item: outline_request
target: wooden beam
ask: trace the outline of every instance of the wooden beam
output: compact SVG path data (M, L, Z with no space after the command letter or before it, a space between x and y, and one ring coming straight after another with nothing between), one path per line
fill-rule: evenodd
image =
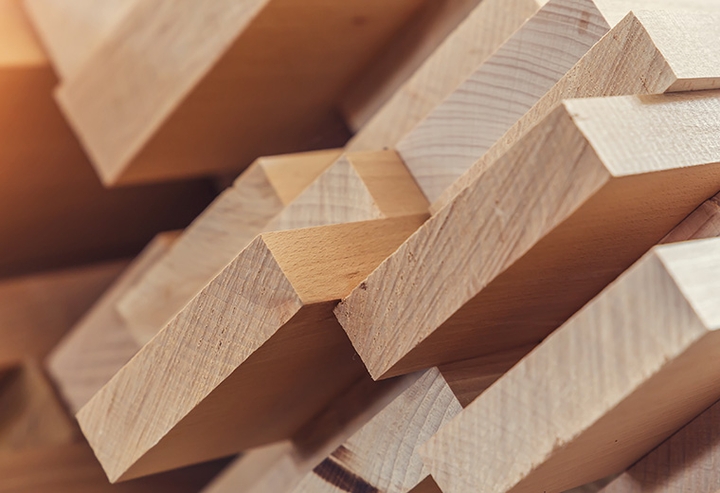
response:
M69 2L58 0L23 0L23 4L60 77L65 79L79 71L86 61L119 23L131 10L138 0L76 0Z
M482 489L489 492L561 491L625 469L720 397L720 365L714 355L720 342L716 328L720 326L715 300L720 294L720 239L707 239L656 247L514 367L420 449L424 462L445 493Z
M123 273L84 316L60 342L49 356L47 364L49 372L70 409L75 412L81 408L141 347L135 340L115 310L117 299L138 280L142 273L167 251L178 233L173 232L160 234Z
M0 187L0 271L0 277L13 276L135 255L159 230L185 227L212 198L214 190L208 182L189 182L110 191L103 188L52 96L57 78L23 11L20 0L0 0L0 168L3 172Z
M139 344L143 345L163 327L244 248L261 232L266 231L269 221L278 214L340 156L340 149L259 158L184 231L169 249L118 299L117 309Z
M716 4L715 12L701 13L697 12L637 11L627 16L588 52L566 75L496 142L474 138L470 128L460 130L465 137L464 151L459 154L481 156L471 167L469 159L455 158L456 163L449 172L451 178L460 176L435 199L431 208L434 213L450 202L455 195L486 169L527 131L559 104L561 99L639 94L655 94L669 92L720 88L720 74L717 69L720 58L713 45L720 40L720 5ZM429 166L429 173L440 174L439 168ZM479 133L483 128L479 126L473 129ZM445 131L440 126L437 134ZM486 129L483 134L492 131Z
M63 336L80 318L127 265L126 260L20 277L0 281L0 362L0 366L30 358L42 361Z
M155 493L166 491L181 493L196 493L223 467L224 463L211 463L115 485L110 484L87 444L82 442L35 448L13 453L0 452L0 493L36 493L41 492L64 493Z
M336 102L349 80L364 67L426 0L352 0L339 3L326 0L301 1L253 0L239 4L232 0L210 2L139 2L109 38L76 75L64 82L57 93L59 101L106 184L141 182L241 170L259 156L313 149L332 141L343 144L348 135L336 111ZM134 48L139 42L144 47L141 53Z
M720 150L713 143L719 125L713 114L720 109L720 94L716 90L674 95L579 99L564 102L457 196L453 202L435 215L340 304L335 312L374 379L382 378L539 341L573 314L720 187Z
M397 154L391 151L346 154L334 161L340 151L322 151L282 157L264 158L240 177L234 188L221 195L210 208L193 223L173 247L118 303L118 309L141 343L145 343L172 319L178 312L261 232L283 230L425 213L429 205Z
M416 71L352 138L347 147L351 151L368 151L385 148L393 148L406 134L492 54L531 16L548 0L483 0Z
M79 433L76 427L57 398L53 389L36 361L29 359L12 367L5 367L0 380L0 455L38 447L58 445L68 443L76 439Z
M422 224L428 215L421 215L262 234L242 252L78 412L78 421L111 481L123 480L214 458L289 438L306 422L365 372L332 312L338 300L345 295Z

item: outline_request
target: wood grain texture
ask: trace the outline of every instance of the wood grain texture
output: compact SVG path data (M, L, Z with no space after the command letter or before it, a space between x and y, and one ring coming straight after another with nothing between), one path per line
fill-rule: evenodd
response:
M397 145L397 149L431 203L476 161L562 77L611 28L592 0L551 0L532 17L403 139Z
M421 215L264 234L258 237L202 291L80 410L77 420L111 481L123 480L235 453L241 450L292 437L302 425L363 374L364 369L332 313L335 304L402 243L428 216Z
M160 230L183 227L203 209L215 192L207 182L186 182L169 185L130 188L111 191L104 189L52 97L57 79L24 14L20 0L1 0L0 5L0 235L0 276L5 277L125 257L134 255Z
M563 99L638 94L659 94L680 87L690 90L712 89L720 84L720 72L715 69L714 77L707 72L694 79L685 67L688 60L714 60L718 57L714 46L720 39L717 26L720 21L720 4L718 10L713 13L650 11L638 11L625 17L584 56L571 70L496 142L489 148L483 147L478 150L484 153L471 167L464 167L467 171L441 193L433 203L431 208L434 212L440 209L507 150L528 130L555 108ZM441 173L442 167L429 168L431 173ZM463 171L462 167L458 167L454 176Z
M59 0L23 0L23 4L57 71L61 78L65 79L79 71L86 61L112 31L136 4L138 0L74 0L70 2Z
M433 53L478 6L481 0L437 0L424 4L395 36L392 41L351 84L340 99L339 106L348 125L354 133L361 131L364 126L425 62ZM513 12L505 15L518 15Z
M720 187L720 148L715 136L720 126L716 112L720 107L720 95L713 90L675 95L579 99L566 101L523 137L515 146L429 221L374 272L335 310L338 318L373 377L377 379L539 341L566 320Z
M42 447L11 453L0 452L0 493L9 493L157 493L163 491L170 491L180 493L197 493L221 469L224 463L212 463L179 470L165 474L114 485L110 484L88 445L84 441L54 446Z
M69 443L77 438L79 432L57 397L52 386L35 360L28 359L8 369L0 379L0 455L38 447L59 445Z
M260 233L267 230L269 221L283 210L284 206L291 202L339 156L341 151L331 150L260 158L254 163L189 226L166 253L138 279L136 283L118 298L117 309L139 344L144 345L181 310L184 306Z
M720 397L720 365L713 355L720 341L717 330L720 326L716 298L720 293L720 239L709 239L656 247L479 397L419 450L436 481L446 493L473 490L493 492L558 492L625 469Z
M126 260L105 263L8 279L0 281L0 360L0 365L17 362L27 358L43 360L63 336L81 317L127 265Z
M95 164L104 183L113 184L173 178L242 169L259 156L308 150L324 145L330 139L341 145L348 136L335 107L342 90L425 1L421 0L352 0L339 3L332 0L270 0L195 2L160 1L139 3L77 74L63 83L57 98Z
M292 441L286 441L246 452L204 490L203 493L233 493L239 491L250 493L280 493L292 491L303 478L317 466L334 450L416 381L419 375L414 374L375 383L366 375L340 396L332 401L327 408L313 418L294 436Z
M544 4L546 0L483 0L458 27L428 58L423 64L348 143L348 151L369 151L387 147L392 148L420 121L461 83L532 15Z
M48 370L70 410L76 413L141 347L135 340L114 308L118 298L136 282L144 272L168 250L178 233L171 232L158 235L155 239L127 268L94 305L60 342L51 353L47 362Z

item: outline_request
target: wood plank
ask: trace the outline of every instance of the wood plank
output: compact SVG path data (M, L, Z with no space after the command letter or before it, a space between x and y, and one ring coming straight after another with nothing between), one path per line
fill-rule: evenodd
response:
M59 75L63 79L75 74L112 31L136 4L137 0L74 0L70 2L59 0L23 0L23 4Z
M58 81L23 11L20 0L0 0L0 163L0 239L0 278L131 256L137 253L157 231L185 227L214 196L214 188L207 182L186 182L160 186L136 187L112 191L103 188L51 95Z
M260 233L267 230L269 221L319 176L341 154L340 149L260 158L237 179L232 187L223 192L180 236L168 251L143 273L136 283L118 298L117 309L139 344L143 345L171 320L183 307Z
M112 262L14 278L0 281L0 342L0 366L30 358L43 360L63 336L80 318L127 265L125 260Z
M331 141L341 145L348 136L336 110L336 101L350 79L364 67L426 0L351 0L340 3L330 0L255 0L239 3L233 0L183 3L167 0L156 2L140 2L76 75L63 83L58 92L58 100L93 160L102 181L108 185L241 170L259 156L314 149ZM143 46L141 53L134 47Z
M391 151L346 154L330 165L338 151L323 151L316 153L261 159L259 168L252 168L242 175L234 189L225 193L183 234L178 242L118 303L118 309L141 343L145 343L163 327L206 285L245 248L256 235L262 232L283 230L425 213L429 205L397 154ZM302 191L288 169L298 166L307 171L301 179L306 184L318 177ZM278 167L280 161L287 163L283 169ZM320 167L327 168L321 175ZM267 171L261 175L260 168ZM308 169L307 162L313 163Z
M47 362L48 370L68 406L73 413L79 410L141 347L135 340L115 309L116 300L139 279L141 274L166 252L178 234L177 232L162 233L131 263L123 273L52 351Z
M36 361L29 359L8 368L0 378L0 455L38 447L59 445L71 442L77 438L79 431L56 396L54 390Z
M382 107L349 142L347 148L351 151L367 151L394 147L405 135L491 55L532 15L548 0L483 0L458 27L428 58L423 64Z
M335 312L374 379L382 378L540 341L600 291L720 187L720 150L714 135L720 127L714 112L720 110L720 95L716 90L670 95L579 99L565 101L447 206L436 214L340 304Z
M457 160L450 177L455 177L467 170L433 202L431 209L435 212L447 204L461 190L486 169L527 131L559 104L562 99L637 94L653 94L683 90L700 90L717 88L720 84L717 68L720 58L713 46L720 38L720 9L710 13L662 11L638 11L625 17L616 27L590 50L568 73L495 143L488 150L486 141L478 148L480 159L467 169L468 160ZM462 130L466 142L464 154L471 155L473 148L484 141L471 137L472 133ZM436 168L429 173L439 173Z
M716 330L720 325L716 301L720 291L720 239L714 238L656 247L507 373L419 450L425 463L445 493L480 489L489 492L558 492L624 470L720 397L720 363L712 357L720 341ZM483 463L482 469L470 466Z
M10 454L0 452L0 493L36 493L41 492L64 493L155 493L166 491L181 493L196 493L223 467L224 463L212 463L179 470L165 474L114 485L109 483L87 443L79 442L49 447L40 447Z
M365 372L332 312L335 304L391 253L428 217L421 215L262 234L242 252L80 410L77 416L85 435L112 482L123 480L223 456L290 437L308 420Z

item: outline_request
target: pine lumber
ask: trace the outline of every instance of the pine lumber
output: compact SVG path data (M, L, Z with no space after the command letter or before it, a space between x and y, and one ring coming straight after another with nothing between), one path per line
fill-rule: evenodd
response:
M720 96L716 90L663 95L579 99L565 101L431 219L376 270L336 308L335 313L374 379L378 379L540 341L606 286L720 187L720 151L716 137Z
M192 223L176 240L168 252L160 258L118 299L117 310L140 345L144 345L241 251L260 233L266 230L271 219L278 214L340 156L340 149L259 158Z
M179 232L160 233L146 248L125 270L75 326L71 329L50 354L47 361L48 370L58 389L70 410L76 412L125 364L126 364L141 347L132 336L128 328L115 310L115 305L119 297L136 282L141 275L169 249Z
M720 288L717 278L720 273L720 238L657 246L499 380L420 449L425 464L445 493L473 490L493 492L561 491L625 469L720 398L720 366L714 357L720 324L716 301Z
M139 2L76 75L63 82L57 94L59 103L89 153L104 184L124 184L242 170L259 156L301 151L325 146L328 141L342 144L349 137L335 105L343 90L424 3L426 0L350 0L339 3L331 0L270 0L195 2Z
M239 491L250 493L275 493L290 492L300 481L348 438L417 380L418 375L414 374L374 383L367 375L359 380L341 396L331 402L327 408L311 420L292 439L256 449L246 452L211 483L202 493L233 493Z
M126 261L111 262L13 278L0 281L0 363L0 367L30 358L42 361L63 336L81 317L127 265Z
M186 230L170 251L149 270L138 283L119 300L117 308L141 344L145 343L163 327L261 232L293 229L425 213L429 204L395 151L352 153L341 156L338 150L262 158L239 178L233 189L227 191Z
M332 313L334 306L423 223L428 214L410 216L262 234L247 247L85 405L77 415L81 428L111 481L124 480L222 456L292 437L305 423L366 372Z
M712 89L720 86L717 68L720 58L714 46L720 39L720 5L716 4L716 10L712 12L652 11L635 11L627 16L599 42L544 96L491 147L487 149L488 140L475 151L481 140L472 138L471 129L461 127L468 148L461 154L482 156L468 168L469 160L457 160L448 178L459 177L434 200L431 209L434 213L444 206L461 190L490 165L527 131L559 104L562 99L637 94L654 94L669 92ZM442 122L436 122L437 132L442 133ZM429 173L439 174L436 168L428 166Z
M0 185L0 277L14 276L125 257L136 254L157 231L184 227L204 208L214 194L212 186L205 182L186 182L110 191L104 189L52 96L57 78L23 11L21 0L0 0L0 167L2 174Z
M548 0L483 0L428 58L423 63L415 72L372 117L349 142L346 148L350 151L370 151L383 148L394 148L405 135L491 55L532 15Z
M64 444L72 441L80 434L56 396L54 390L36 361L31 359L27 359L12 366L6 366L0 370L0 464L2 455L32 448Z
M65 79L78 72L85 62L119 23L131 10L139 0L74 0L70 2L61 0L23 0L23 4L60 78Z
M63 493L156 493L166 491L181 493L197 493L221 469L224 463L211 463L115 485L110 484L96 460L89 446L84 441L30 449L12 453L0 452L0 493L38 493L42 492Z

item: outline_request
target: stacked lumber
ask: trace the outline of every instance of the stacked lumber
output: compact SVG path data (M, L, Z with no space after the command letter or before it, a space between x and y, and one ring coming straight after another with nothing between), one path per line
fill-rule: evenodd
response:
M115 0L0 0L0 79L7 81L7 98L0 97L0 124L6 129L0 159L9 191L0 198L0 316L0 492L389 493L718 492L720 477L714 470L720 394L720 362L715 355L720 316L720 10L717 0L225 0L198 2Z

